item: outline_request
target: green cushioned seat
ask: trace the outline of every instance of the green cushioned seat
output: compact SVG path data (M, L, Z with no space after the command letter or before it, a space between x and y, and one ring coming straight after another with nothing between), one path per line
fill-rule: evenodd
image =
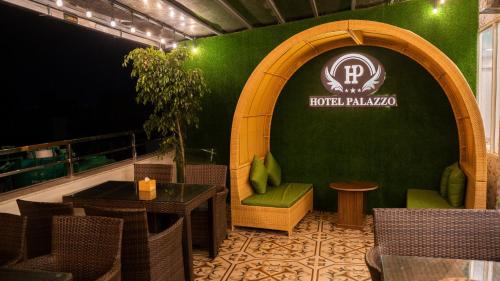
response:
M267 188L267 192L264 194L255 194L243 200L242 203L244 205L248 205L265 207L288 208L292 206L296 202L312 188L313 184L299 183L282 183L279 187L269 186Z
M434 208L447 209L454 208L448 203L446 199L441 196L438 191L433 190L415 189L408 189L407 200L407 208Z

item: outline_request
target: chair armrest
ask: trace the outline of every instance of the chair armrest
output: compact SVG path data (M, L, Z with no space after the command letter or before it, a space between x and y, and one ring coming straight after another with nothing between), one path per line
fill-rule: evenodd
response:
M121 279L121 262L120 258L116 258L113 264L113 265L110 270L95 280L97 281L120 281Z
M151 235L149 238L150 260L152 280L177 280L175 276L180 276L183 278L183 254L182 245L183 218L179 218L176 223L175 223L167 229L159 233Z
M26 260L20 263L10 266L8 267L19 269L38 270L53 271L57 271L53 255L46 255L44 256L37 257L30 259Z
M365 259L366 264L370 272L371 277L373 281L377 281L382 280L382 268L380 252L378 246L371 248L366 252Z

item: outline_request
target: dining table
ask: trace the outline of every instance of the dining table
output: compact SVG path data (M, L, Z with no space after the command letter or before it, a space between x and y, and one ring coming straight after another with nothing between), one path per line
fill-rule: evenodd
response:
M500 262L493 261L473 260L456 259L425 257L388 255L382 255L381 259L382 263L382 269L384 281L500 281Z
M44 271L38 270L32 270L20 269L1 267L0 270L0 280L5 281L72 281L73 277L71 273L57 272Z
M173 183L156 183L155 192L145 193L139 190L137 182L129 181L108 181L72 194L63 196L63 202L72 202L75 207L83 207L88 205L117 208L145 208L147 212L156 214L160 213L165 214L176 214L184 218L183 229L183 243L184 265L185 280L194 280L193 267L192 233L191 220L191 211L208 201L209 217L209 237L207 237L209 244L209 254L211 258L216 258L218 250L215 239L216 235L215 212L215 206L216 186L212 185Z

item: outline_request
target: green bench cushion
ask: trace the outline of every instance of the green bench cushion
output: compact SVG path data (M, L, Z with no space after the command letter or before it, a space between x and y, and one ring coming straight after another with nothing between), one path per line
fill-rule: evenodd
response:
M447 209L454 208L448 203L446 199L441 196L438 191L433 190L415 189L408 189L407 200L407 208L436 208Z
M283 183L279 187L269 186L268 185L266 193L262 194L255 194L241 201L243 205L259 206L264 207L289 208L311 189L313 185L304 183Z

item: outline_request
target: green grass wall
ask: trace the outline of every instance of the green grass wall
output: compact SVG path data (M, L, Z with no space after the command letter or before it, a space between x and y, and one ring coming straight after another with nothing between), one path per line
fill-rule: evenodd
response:
M198 52L194 65L203 70L212 92L204 101L204 109L200 116L200 128L189 132L187 141L191 147L216 147L218 154L218 162L228 164L232 117L243 86L253 70L268 53L286 39L303 30L323 23L348 19L359 19L383 22L411 30L437 46L455 62L475 90L476 78L476 57L477 19L478 9L476 1L464 0L448 0L436 16L432 14L432 1L424 0L415 0L399 4L344 12L331 15L273 26L253 29L231 34L197 40ZM353 121L363 121L367 118L388 119L395 116L393 112L406 111L407 118L414 120L402 127L403 122L385 130L393 130L392 134L370 138L374 143L362 148L366 150L392 140L392 135L406 133L414 138L424 135L441 134L440 128L451 126L444 136L437 137L428 143L438 143L447 150L437 153L435 149L429 154L441 159L413 166L409 173L426 176L415 182L415 186L430 187L438 178L436 168L458 157L456 127L448 121L441 122L441 127L429 128L417 123L416 115L422 114L417 109L425 108L425 103L415 108L401 106L394 110L378 110L376 115L367 111L359 111ZM290 159L287 153L293 154L306 136L300 134L294 138L289 139L286 145L280 135L292 135L302 122L299 112L285 112L286 108L292 109L307 105L297 95L306 94L288 90L296 79L309 82L320 77L316 74L306 77L303 69L314 69L321 64L321 56L301 68L287 85L278 102L273 120L271 145L283 167L285 175L290 175L295 169L293 162L298 163L300 158ZM374 206L400 206L403 202L405 189L410 185L397 186L400 179L389 179L392 173L401 163L392 162L388 167L376 166L378 159L369 159L370 169L378 169L365 175L367 179L377 180L389 186L382 188L387 191L376 192L371 195L370 202L375 202ZM426 112L434 112L441 116L449 116L451 110L441 90L435 84L432 91L425 87L415 86L420 93L436 97L436 103L430 103ZM421 78L427 86L431 86L430 76L422 69L407 59L390 52L374 48L368 50L392 62L410 67L421 74ZM335 209L333 194L324 185L334 179L334 174L324 173L312 182L323 185L318 188L317 198L322 195L328 195L328 202L316 201L317 209ZM406 73L399 71L402 76L385 86L397 93L399 99L404 99L403 94L407 94L409 98L416 98L416 92L407 92L408 83L402 83ZM340 169L337 175L356 176L354 172L367 158L359 159L352 159L347 166L335 165ZM349 136L357 135L360 128L346 122L343 127L335 127L337 136L343 135L338 141L343 142ZM411 156L409 148L411 144L394 143L394 147L400 147L403 153L393 152L378 157L390 157L401 154ZM326 113L321 110L309 114L311 118L319 118L323 114L331 114L330 119L347 110ZM312 167L319 169L335 160L330 157ZM428 160L422 154L421 158L415 157L411 158L407 161ZM289 118L287 124L280 125L280 119ZM374 127L364 133L376 133L378 128ZM322 152L325 156L329 155L329 149L324 148ZM355 148L346 145L346 154ZM308 151L310 157L315 157L317 152ZM384 178L373 178L368 175L379 175ZM426 117L433 121L432 113Z

